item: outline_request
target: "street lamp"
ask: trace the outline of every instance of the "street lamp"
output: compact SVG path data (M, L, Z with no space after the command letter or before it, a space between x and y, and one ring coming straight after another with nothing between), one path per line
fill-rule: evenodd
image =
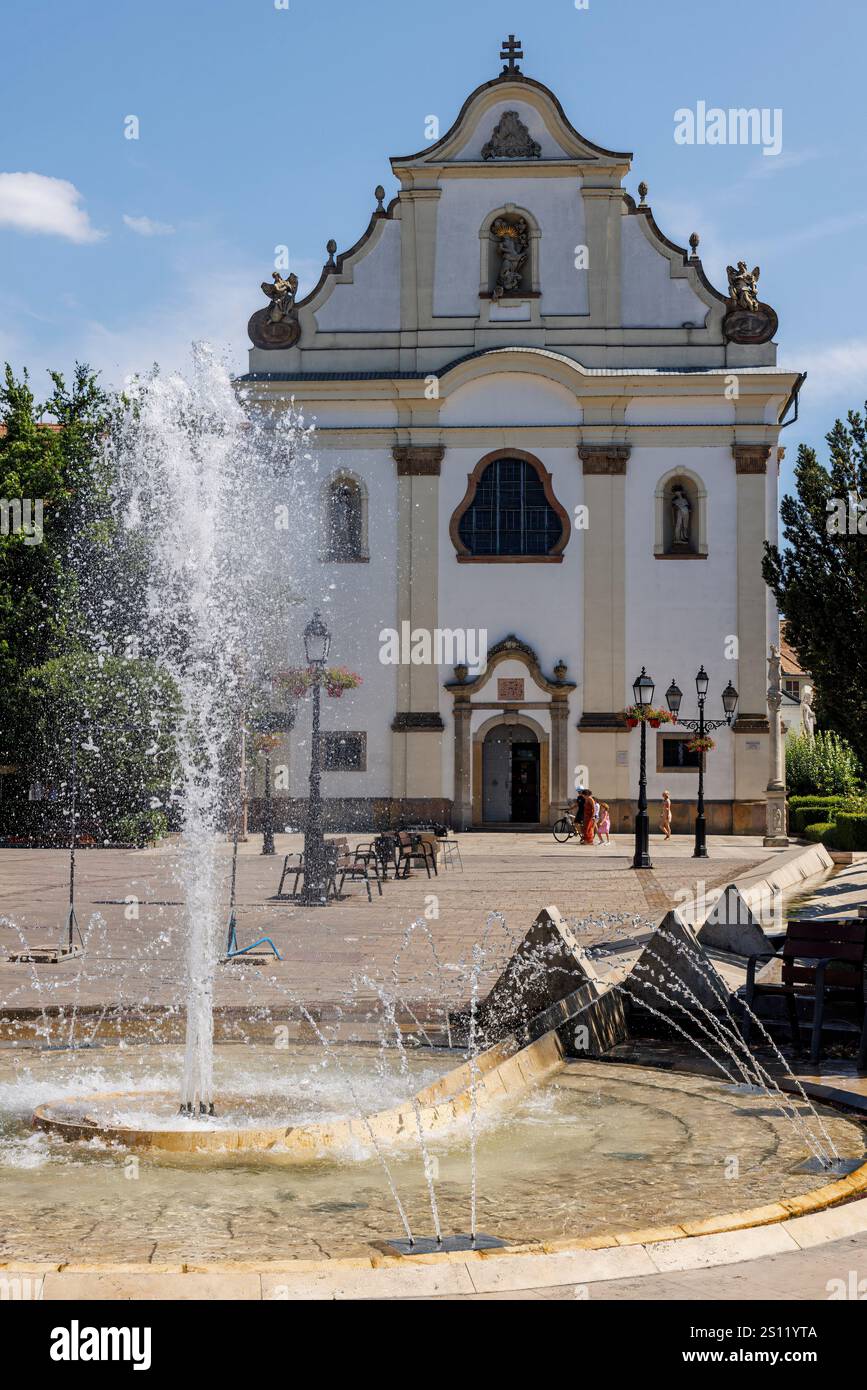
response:
M283 733L292 726L292 714L273 709L273 677L265 672L259 680L259 695L261 706L255 721L255 731L263 737L264 769L264 803L262 855L275 855L273 798L271 776L271 739L273 735Z
M312 691L312 728L308 812L305 826L304 849L304 869L302 902L307 905L323 905L327 900L325 845L322 824L320 720L321 682L331 643L331 634L322 620L320 613L316 611L304 631L303 637L306 660L313 674Z
M638 805L635 820L635 846L632 868L653 868L649 853L649 823L647 807L646 780L646 720L642 717L640 721L640 764ZM643 666L641 672L633 684L634 705L642 713L652 705L655 683Z
M710 681L703 664L695 678L699 715L698 720L680 719L679 714L683 694L673 680L666 694L668 707L675 723L696 733L701 740L707 732L731 725L738 701L738 693L730 680L721 695L725 718L721 720L704 720L704 709ZM699 773L694 852L693 857L707 857L705 812L704 805L704 749L699 751Z

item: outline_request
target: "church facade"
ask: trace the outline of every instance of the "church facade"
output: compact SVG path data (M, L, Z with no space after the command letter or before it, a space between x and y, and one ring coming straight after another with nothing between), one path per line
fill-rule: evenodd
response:
M694 676L702 664L710 676L707 716L722 716L721 693L730 680L740 693L736 720L705 757L708 826L718 832L763 833L768 769L767 655L779 622L760 570L764 541L776 538L779 433L804 378L776 366L776 315L756 294L757 271L730 267L726 293L708 283L693 234L689 250L673 244L656 225L644 186L627 191L632 156L593 144L573 127L554 93L522 72L510 39L501 74L474 90L443 137L390 162L400 189L386 206L382 188L365 234L343 253L332 241L319 284L301 300L294 277L275 275L267 306L252 317L247 398L278 409L293 400L315 424L320 487L318 569L308 607L321 606L333 634L332 659L361 673L363 686L323 705L324 789L336 825L443 819L460 828L550 825L580 780L611 806L614 830L631 826L638 778L639 733L626 722L633 681L644 666L656 681L656 706L673 677L683 691L683 716L695 715ZM698 763L683 727L648 729L648 789L651 805L670 790L677 829L692 823ZM290 803L306 796L309 711L301 706L285 751Z

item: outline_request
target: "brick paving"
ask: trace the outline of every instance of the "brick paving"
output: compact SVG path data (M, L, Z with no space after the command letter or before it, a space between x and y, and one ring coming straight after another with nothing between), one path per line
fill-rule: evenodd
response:
M417 869L408 880L390 881L368 904L363 883L346 883L347 899L317 910L274 899L283 854L301 848L300 835L278 835L276 857L262 857L258 835L239 847L237 927L242 945L269 934L284 957L280 963L221 967L215 995L218 1006L281 1005L292 992L315 1008L374 996L357 978L362 974L389 979L406 927L425 914L440 962L464 962L483 935L490 912L502 912L506 926L494 925L488 934L490 975L504 962L510 940L520 938L542 907L555 904L568 919L604 912L622 912L656 919L698 886L691 837L652 838L653 871L631 870L632 844L625 836L605 848L556 843L550 834L477 833L460 836L465 872L442 872L433 880ZM123 1004L173 1005L182 1001L185 925L172 870L175 848L170 844L147 851L83 849L77 856L77 912L88 943L85 957L58 965L11 964L6 958L8 950L56 942L66 909L68 860L61 850L0 849L0 1013L60 1004L88 1007ZM421 1005L433 996L452 1006L465 998L466 982L460 973L434 974L431 947L419 932L401 959L399 974L407 1003ZM710 837L710 858L699 867L708 888L726 883L770 857L758 837ZM220 847L228 870L231 846Z

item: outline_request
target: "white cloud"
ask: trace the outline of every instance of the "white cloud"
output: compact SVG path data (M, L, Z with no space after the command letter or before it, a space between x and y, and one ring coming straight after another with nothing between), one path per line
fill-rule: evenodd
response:
M79 205L83 197L70 181L30 172L0 173L0 226L8 226L22 231L60 236L79 244L96 242L106 235L91 225L87 212Z
M856 338L819 347L811 346L786 351L798 370L807 370L808 375L804 390L811 403L821 400L845 399L854 409L867 395L867 338Z
M154 220L146 216L133 216L123 213L123 222L130 230L144 237L154 237L170 235L174 233L175 229L172 225Z

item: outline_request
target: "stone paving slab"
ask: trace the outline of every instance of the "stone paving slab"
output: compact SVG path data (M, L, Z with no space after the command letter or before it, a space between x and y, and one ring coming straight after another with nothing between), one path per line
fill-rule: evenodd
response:
M757 837L710 837L710 858L697 869L690 837L652 838L653 871L631 870L631 843L624 837L606 847L584 847L574 840L559 846L550 834L465 833L460 839L465 870L444 872L431 879L417 870L407 880L391 881L368 904L363 883L346 884L348 898L320 910L274 900L283 856L302 847L300 835L277 835L277 856L261 856L259 836L240 847L238 870L238 932L241 943L271 935L284 958L282 962L221 967L216 990L217 1005L286 1004L295 990L310 1005L334 1004L352 995L361 1002L373 1000L375 992L357 981L362 973L391 977L394 958L408 925L425 915L441 961L466 960L493 910L505 914L506 930L491 929L491 979L507 955L510 941L522 936L542 906L556 904L567 920L601 912L625 912L655 920L703 883L712 889L754 869L772 855ZM148 1000L151 1006L181 1002L185 938L184 910L176 904L181 893L171 871L176 849L171 843L148 851L83 849L77 857L77 912L89 945L85 958L53 966L12 964L4 958L11 949L55 942L66 911L68 861L63 850L0 849L0 1009L30 1009L72 1001L82 1008ZM449 998L443 998L443 979L433 980L430 946L417 941L403 957L399 974L415 1002L436 995L441 1006L462 1003L467 986L454 975ZM227 872L232 848L223 843L220 852Z

